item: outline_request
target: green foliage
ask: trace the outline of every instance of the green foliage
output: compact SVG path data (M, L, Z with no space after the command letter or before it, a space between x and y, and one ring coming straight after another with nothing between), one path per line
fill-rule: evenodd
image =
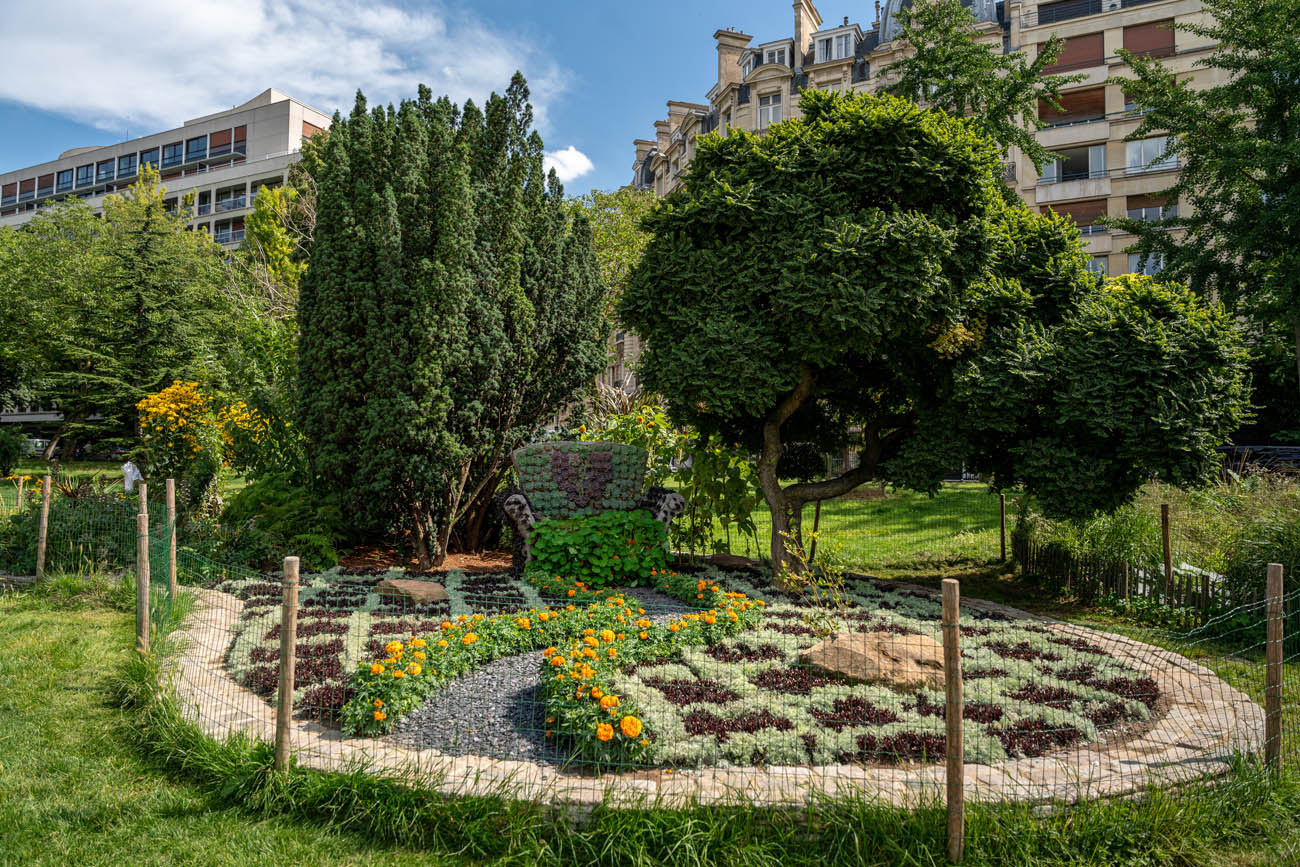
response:
M592 247L599 265L602 279L610 291L607 302L611 306L625 287L635 267L642 257L650 236L642 226L642 221L654 209L656 198L652 191L624 187L612 192L594 190L570 200L569 205L575 217L581 215L590 223L592 231Z
M299 302L298 416L312 472L323 490L338 491L349 521L369 532L408 530L422 566L444 557L454 524L471 508L488 509L512 451L527 441L596 374L604 362L603 286L591 248L591 229L584 218L569 219L558 180L542 175L543 141L532 131L527 85L517 74L504 96L493 94L482 111L471 102L459 110L446 97L435 101L427 88L397 108L368 110L361 94L349 118L335 117L313 173L318 210Z
M7 426L0 429L0 477L6 478L12 475L21 459L25 456L27 449L27 439L20 429L14 426Z
M957 117L969 117L980 131L1001 146L1004 157L1017 148L1031 160L1038 171L1055 156L1037 141L1034 132L1045 124L1038 119L1040 100L1059 107L1060 89L1087 76L1045 74L1043 70L1054 64L1065 41L1054 35L1040 47L1033 59L1018 51L1004 54L1000 43L977 39L975 17L961 0L938 0L908 6L898 15L901 26L898 38L915 49L882 70L883 75L895 74L898 78L883 91L948 112Z
M1001 487L1023 478L1055 514L1082 514L1124 503L1152 470L1177 483L1200 482L1211 468L1212 446L1224 440L1245 414L1244 359L1230 318L1180 290L1141 281L1119 281L1102 290L1089 272L1077 232L1067 220L1032 213L1002 197L997 148L968 123L901 99L807 92L803 119L779 124L762 137L741 134L703 139L683 193L671 197L645 223L655 235L620 304L620 316L648 340L639 375L648 388L669 396L672 420L760 453L758 475L771 516L772 561L787 562L781 532L798 536L803 503L838 496L872 478L931 493L954 466L989 471ZM859 450L860 466L834 479L780 485L785 441Z
M683 451L684 458L673 475L674 488L686 499L685 512L670 528L674 547L679 550L725 552L730 550L732 533L742 537L755 537L757 530L753 517L754 510L763 502L756 474L748 453L733 444L727 444L717 433L687 439Z
M228 278L223 262L225 251L205 233L189 231L189 203L169 214L157 172L147 168L127 193L107 196L99 219L84 201L73 197L42 211L0 245L0 300L6 305L6 325L0 341L6 348L20 346L30 365L30 389L35 400L59 406L64 416L57 435L79 441L137 435L136 402L176 379L210 380L231 322L231 313L223 289Z
M546 576L556 575L595 588L610 586L632 586L649 583L652 571L665 570L668 560L666 528L644 510L605 512L582 518L540 520L534 527L530 540L533 559L528 570Z
M274 568L288 555L300 556L303 570L322 570L336 565L338 561L336 546L348 533L336 498L322 495L295 483L291 475L271 473L253 481L233 497L222 512L218 537L207 544L213 556L229 563L257 568Z
M1193 76L1179 76L1155 58L1138 57L1120 50L1136 77L1117 79L1127 98L1143 108L1142 123L1128 136L1129 140L1168 133L1171 152L1182 166L1172 186L1161 194L1180 206L1176 214L1151 223L1117 218L1111 223L1139 237L1132 251L1163 258L1163 277L1184 281L1205 296L1220 299L1275 337L1259 339L1261 351L1276 339L1288 340L1295 354L1288 378L1290 397L1283 405L1295 406L1300 370L1300 254L1294 240L1300 232L1300 174L1293 169L1300 161L1300 125L1295 108L1300 102L1300 78L1295 59L1300 56L1300 38L1294 25L1300 6L1295 0L1205 0L1205 18L1178 22L1174 27L1213 47Z
M645 483L651 486L663 486L674 473L673 464L678 457L684 440L683 431L673 426L668 416L666 407L656 398L643 395L642 402L619 412L599 414L592 418L590 427L583 425L578 429L581 440L591 442L611 442L637 446L646 452Z

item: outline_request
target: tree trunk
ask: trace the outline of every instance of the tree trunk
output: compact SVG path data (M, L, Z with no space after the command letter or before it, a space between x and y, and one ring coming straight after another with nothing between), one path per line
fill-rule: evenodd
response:
M1298 393L1300 393L1300 318L1297 318L1293 323L1295 338L1295 345L1297 372L1297 385Z
M428 517L417 509L413 515L414 519L412 533L418 567L422 570L430 570L434 565L429 546L430 530Z
M779 575L795 565L789 555L784 534L790 533L790 501L779 482L778 467L781 451L781 426L813 394L814 382L811 367L801 364L799 383L768 415L764 422L762 443L758 473L761 490L768 505L772 524L770 541L771 565L774 575Z
M51 461L61 439L61 435L55 434L51 439L42 453L42 456L45 461Z

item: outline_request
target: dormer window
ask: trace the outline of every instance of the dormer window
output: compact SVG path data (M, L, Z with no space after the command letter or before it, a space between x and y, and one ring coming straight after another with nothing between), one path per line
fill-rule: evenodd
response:
M742 77L747 77L753 70L755 63L754 57L750 54L745 60L742 65Z
M783 47L774 49L767 49L765 53L765 63L772 64L787 65L786 56L786 49Z
M854 46L852 33L843 33L838 35L819 38L816 43L816 63L822 63L849 57L853 54Z

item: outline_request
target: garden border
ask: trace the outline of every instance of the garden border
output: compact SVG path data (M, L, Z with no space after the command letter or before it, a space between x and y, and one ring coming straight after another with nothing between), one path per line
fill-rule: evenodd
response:
M899 807L915 806L940 800L946 785L945 766L866 767L854 764L739 768L647 769L599 776L576 774L535 762L409 749L386 740L350 738L312 721L292 720L290 738L297 764L326 772L359 770L454 796L496 795L566 806L683 807L696 804L802 806L815 796L865 796ZM963 606L1035 621L1064 636L1104 642L1115 656L1151 675L1169 701L1168 711L1141 736L1116 744L1096 743L991 765L965 765L966 801L1074 802L1090 798L1132 794L1151 784L1180 784L1228 772L1235 754L1262 752L1264 740L1264 710L1209 670L1175 653L1120 636L1040 617L994 603L964 599ZM245 603L233 595L214 590L190 588L198 594L196 609L174 636L182 645L162 666L185 716L218 741L239 734L270 742L275 734L275 711L272 705L232 680L223 662ZM907 588L935 595L933 590L910 584Z

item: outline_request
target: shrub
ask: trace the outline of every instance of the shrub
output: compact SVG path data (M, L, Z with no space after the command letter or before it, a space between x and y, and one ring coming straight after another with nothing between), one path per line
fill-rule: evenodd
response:
M17 429L10 427L8 428L0 429L0 477L7 477L12 475L17 465L25 453L27 445L26 437Z
M225 438L209 397L200 390L198 383L176 380L167 388L143 398L137 405L140 416L141 438L149 476L156 478L173 478L188 485L189 502L179 504L184 508L203 507L215 494L217 481L224 460Z
M272 567L288 555L298 556L305 570L323 570L338 564L338 554L334 544L345 535L345 527L337 501L331 498L323 499L306 488L293 485L288 474L271 474L249 484L234 497L223 511L216 542L220 555L229 562L256 568Z
M535 525L531 538L533 560L528 569L549 576L561 576L596 588L614 585L634 585L650 582L651 572L665 569L668 561L666 528L644 510L606 512L587 517L540 521Z

